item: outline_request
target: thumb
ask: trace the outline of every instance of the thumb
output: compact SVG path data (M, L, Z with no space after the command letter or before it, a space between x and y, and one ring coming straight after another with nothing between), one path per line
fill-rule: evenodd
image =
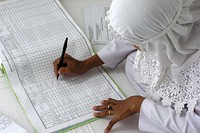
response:
M66 67L61 67L58 72L58 74L62 75L66 74L70 74L70 72L68 68Z
M108 133L112 128L114 125L115 124L119 121L114 117L109 123L105 130L104 129L104 133Z

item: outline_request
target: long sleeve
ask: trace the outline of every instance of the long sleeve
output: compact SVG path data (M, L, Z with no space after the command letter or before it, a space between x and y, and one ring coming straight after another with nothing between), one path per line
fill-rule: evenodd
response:
M145 99L142 104L140 113L139 122L139 129L142 131L156 133L199 133L200 131L200 103L198 102L194 112L186 112L186 111L181 114L181 116L177 115L175 111L172 108L163 106L153 102L147 99Z
M101 50L97 53L100 58L105 64L107 66L111 68L116 68L119 63L130 53L135 50L135 49L132 43L128 41L116 39L115 39L112 41Z

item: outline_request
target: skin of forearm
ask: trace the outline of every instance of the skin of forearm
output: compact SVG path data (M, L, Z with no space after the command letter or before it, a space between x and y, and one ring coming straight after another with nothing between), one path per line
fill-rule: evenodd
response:
M104 63L97 54L94 55L84 61L84 66L86 71L99 66L103 65Z

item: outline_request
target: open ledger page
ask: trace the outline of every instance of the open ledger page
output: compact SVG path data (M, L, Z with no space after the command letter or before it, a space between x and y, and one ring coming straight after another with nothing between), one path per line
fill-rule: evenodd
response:
M57 80L53 72L53 60L61 55L63 45L66 37L69 37L67 52L74 57L83 60L87 58L93 54L91 46L85 36L80 30L57 0L20 0L4 3L0 5L0 57L14 91L32 124L38 132L42 133L53 132L64 130L68 130L74 128L77 124L81 125L90 121L94 120L92 106L99 104L101 100L109 98L121 99L125 98L122 93L104 71L100 68L95 68L80 76L60 76L60 80Z

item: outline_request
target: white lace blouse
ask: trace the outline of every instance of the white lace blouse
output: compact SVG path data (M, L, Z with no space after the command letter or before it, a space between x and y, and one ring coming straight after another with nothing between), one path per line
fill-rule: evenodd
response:
M114 68L123 59L129 54L129 59L126 64L127 74L131 82L136 81L141 86L141 90L144 90L146 99L143 103L141 112L139 125L141 130L153 132L200 132L200 121L199 112L200 90L200 38L200 0L147 0L143 1L137 0L113 0L109 11L106 18L108 26L118 39L114 40L102 50L98 54L102 60L106 65ZM134 44L142 51L137 51L136 54L132 54Z
M139 129L143 131L157 133L170 133L174 132L178 133L187 132L187 133L200 132L200 101L199 103L200 95L200 51L198 50L186 60L181 69L179 68L176 75L171 76L170 71L166 73L157 90L154 90L154 97L147 97L142 104L139 120ZM127 71L127 75L131 81L135 81L134 77L136 73L133 71L133 67L138 63L138 60L134 60L135 56L139 56L142 53L132 54L134 50L133 44L128 41L115 39L111 42L105 47L97 53L104 63L109 67L114 68L124 59L128 56L133 60L128 60L126 64ZM150 75L145 79L144 79L143 83L148 82L157 82L153 75L159 74L159 70L156 66L158 65L156 60L150 60L153 55L149 55L147 60L150 61L145 65L143 65L143 71L146 75ZM149 89L141 83L140 86L144 87L138 92L147 91L142 93L149 94ZM175 68L172 70L176 70L176 66L172 66Z

